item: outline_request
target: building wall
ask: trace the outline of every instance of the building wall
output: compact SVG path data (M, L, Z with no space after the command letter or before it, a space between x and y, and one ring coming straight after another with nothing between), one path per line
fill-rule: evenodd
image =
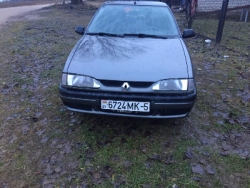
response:
M197 11L208 11L219 10L221 9L223 0L198 0L198 4ZM237 7L240 6L250 5L250 0L229 0L229 4L228 7L231 8Z

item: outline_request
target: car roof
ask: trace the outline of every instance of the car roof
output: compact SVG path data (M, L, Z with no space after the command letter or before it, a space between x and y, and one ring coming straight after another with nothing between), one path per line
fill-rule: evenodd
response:
M152 1L154 0L150 1L133 1L127 0L129 1L123 0L125 1L108 1L103 4L106 5L104 4L119 5L141 5L156 6L169 6L166 3L157 1Z

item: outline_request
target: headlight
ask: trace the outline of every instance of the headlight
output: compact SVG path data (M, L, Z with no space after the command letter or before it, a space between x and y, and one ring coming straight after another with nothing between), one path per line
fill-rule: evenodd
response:
M91 77L78 75L64 74L62 76L62 84L64 85L76 87L80 87L95 88L100 88L100 82L95 79Z
M194 83L193 79L172 79L168 80L162 80L157 82L153 85L152 89L156 91L162 90L166 91L181 91L194 90Z

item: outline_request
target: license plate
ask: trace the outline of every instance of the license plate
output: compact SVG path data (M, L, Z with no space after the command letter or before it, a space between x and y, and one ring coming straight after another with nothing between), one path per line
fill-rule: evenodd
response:
M150 102L145 102L127 101L123 101L105 100L101 100L101 109L106 110L115 110L120 111L137 112L150 112Z

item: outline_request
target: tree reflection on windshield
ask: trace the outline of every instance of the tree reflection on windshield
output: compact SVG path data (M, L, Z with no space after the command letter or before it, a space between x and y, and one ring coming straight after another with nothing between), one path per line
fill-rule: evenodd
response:
M141 6L119 5L105 5L99 10L90 24L88 28L87 32L94 33L105 32L103 33L122 34L126 33L131 34L136 34L141 33L154 35L169 36L174 36L178 35L178 30L176 24L170 11L167 7L149 6Z

